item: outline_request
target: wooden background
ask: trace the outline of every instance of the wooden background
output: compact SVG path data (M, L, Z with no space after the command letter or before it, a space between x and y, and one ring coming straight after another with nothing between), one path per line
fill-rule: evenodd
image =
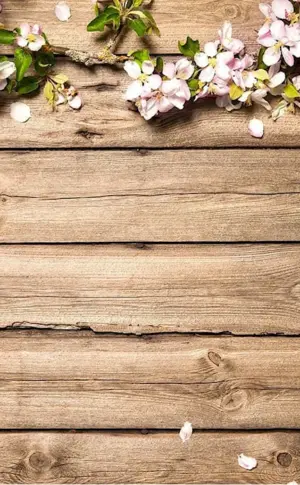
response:
M9 118L10 101L1 96L0 173L0 483L179 483L284 483L300 479L300 248L300 198L299 117L290 115L273 124L264 110L242 111L231 115L204 102L191 105L182 113L174 112L146 124L122 99L128 80L121 69L98 68L88 70L61 59L59 66L81 91L86 106L76 113L63 108L51 115L41 95L27 98L33 115L26 125L18 125ZM153 11L163 35L150 41L151 52L174 57L178 40L189 34L202 40L212 40L224 18L233 21L236 34L245 40L250 52L255 50L255 31L262 22L257 0L154 0ZM92 16L89 0L69 0L73 16L67 24L59 23L54 14L55 0L6 0L1 20L10 28L23 21L41 22L51 42L94 51L100 46L97 34L86 34L85 27ZM256 113L264 120L266 133L263 140L252 139L247 132L248 121ZM237 455L242 452L258 459L258 467L250 473L238 466ZM183 446L177 434L186 419L192 421L195 431L189 444ZM130 35L119 44L120 54L142 44Z

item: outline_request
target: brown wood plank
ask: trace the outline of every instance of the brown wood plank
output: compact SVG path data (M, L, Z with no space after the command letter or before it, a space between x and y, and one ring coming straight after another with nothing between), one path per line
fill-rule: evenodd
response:
M80 112L75 112L66 107L59 107L58 112L52 113L42 94L28 98L27 103L31 106L32 118L25 124L18 124L10 118L10 105L12 101L3 95L0 98L0 106L2 123L0 138L0 148L47 148L126 147L237 147L299 147L300 127L297 115L287 115L276 122L272 121L268 112L262 108L252 109L245 109L231 113L216 107L213 101L191 102L183 111L175 110L160 118L147 122L137 113L129 109L129 105L124 99L124 92L130 81L125 72L102 67L92 70L63 61L56 70L66 72L70 79L81 91L85 105ZM261 140L252 138L248 133L248 123L254 115L262 119L265 124L265 137Z
M183 40L189 35L202 41L214 40L218 38L217 31L226 19L232 21L235 29L235 35L240 36L250 49L257 49L256 38L256 31L263 22L263 17L258 8L259 0L221 0L216 3L206 0L191 0L187 9L185 2L179 2L175 0L154 0L152 11L161 30L161 38L151 37L148 42L152 52L169 53L178 53L178 40ZM26 7L21 9L17 1L8 0L1 15L1 22L12 28L18 26L21 22L40 23L47 34L51 43L58 45L66 45L71 48L88 49L94 51L100 46L101 35L86 33L86 26L94 17L91 2L84 0L67 0L72 10L72 18L66 23L59 22L54 14L55 1L49 0L26 0ZM139 48L144 45L135 35L130 34L125 36L124 41L119 44L119 52L127 52L135 48ZM1 45L2 53L5 49Z
M0 321L2 327L27 326L55 327L75 329L88 327L101 332L109 331L141 333L166 332L216 332L227 331L239 334L258 334L268 332L281 332L285 334L299 334L299 289L300 245L272 245L154 245L62 246L1 246L0 251Z
M188 445L182 444L177 433L170 432L143 434L137 432L127 433L105 433L97 432L89 433L24 432L20 433L0 433L0 483L154 483L267 483L285 483L300 479L300 460L299 456L300 432L216 433L202 432L194 434ZM258 458L258 467L250 472L238 467L237 456L241 451Z
M195 428L225 429L286 428L298 426L300 415L298 404L300 400L300 362L299 341L291 338L213 338L194 336L103 337L87 332L68 332L40 333L36 331L26 332L3 332L1 338L0 361L0 429L30 428L49 429L73 428L77 429L136 428L180 429L184 420L190 420Z
M202 150L172 151L122 151L36 152L0 152L0 208L1 226L0 241L5 242L55 242L186 241L283 241L298 240L300 233L300 159L298 150L232 150L212 151Z

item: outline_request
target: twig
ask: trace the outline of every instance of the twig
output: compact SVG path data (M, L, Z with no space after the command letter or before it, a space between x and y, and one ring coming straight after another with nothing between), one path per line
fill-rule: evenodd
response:
M51 51L56 54L65 56L70 58L72 61L83 64L87 66L99 65L103 64L114 65L119 63L123 63L130 58L126 55L117 55L112 52L110 48L106 47L98 53L99 54L86 52L59 46L51 46Z

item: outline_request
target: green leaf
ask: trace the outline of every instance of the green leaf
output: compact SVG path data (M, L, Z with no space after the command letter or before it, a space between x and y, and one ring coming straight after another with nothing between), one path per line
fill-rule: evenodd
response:
M54 54L50 52L40 52L37 56L34 66L37 73L42 76L45 76L49 70L50 69L54 66L56 62Z
M7 56L0 56L0 62L4 62L9 60Z
M115 6L109 5L111 6L106 6L104 10L93 20L89 23L87 27L87 31L92 32L103 32L106 26L111 26L115 29L119 28L121 18L120 17L120 13Z
M133 7L136 8L140 7L142 5L143 1L144 0L133 0Z
M149 60L150 60L150 55L148 50L147 49L143 49L141 50L129 52L129 54L128 55L134 59L139 65L141 67L143 62Z
M55 99L55 93L54 88L51 82L47 81L44 87L44 91L43 92L45 97L50 104L54 104L53 103Z
M259 69L253 72L254 77L260 81L264 81L269 80L269 76L268 72L264 69Z
M178 43L179 50L184 56L188 57L193 58L196 53L200 51L200 45L198 40L193 40L189 37L187 37L187 39L185 43L180 41Z
M14 54L16 70L16 78L18 82L22 80L23 79L25 74L29 68L32 62L32 57L30 53L26 51L21 48L17 48Z
M287 97L292 99L295 98L300 97L300 93L299 92L293 84L288 84L284 89L284 93Z
M162 58L163 57L157 57L156 62L156 70L159 74L160 73L163 71L164 66L164 62Z
M17 88L17 90L19 94L27 94L37 90L39 86L38 78L31 76L27 76L29 77L25 77L18 83Z
M146 17L148 22L149 26L155 35L160 36L160 32L155 20L151 13L147 10L141 10L140 12Z
M266 48L265 47L261 47L259 51L258 58L258 63L257 61L258 69L261 69L266 70L267 68L266 64L263 61L263 57L266 50Z
M56 83L61 85L67 83L68 81L68 77L66 75L62 74L57 74L53 76L50 76L52 80Z
M239 98L240 98L244 91L243 90L243 89L238 86L234 83L233 82L230 86L229 95L231 100L236 100Z
M3 29L0 29L0 44L13 44L13 41L14 43L16 37L16 33L15 32Z
M132 30L136 32L136 33L139 37L143 37L147 32L148 29L147 26L142 19L128 19L127 22L128 27Z

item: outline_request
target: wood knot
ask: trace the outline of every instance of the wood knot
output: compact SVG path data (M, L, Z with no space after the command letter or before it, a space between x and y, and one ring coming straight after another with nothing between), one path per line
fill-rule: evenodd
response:
M33 452L30 456L28 461L30 466L34 469L38 471L42 471L49 470L51 467L51 458L43 453L41 452Z
M284 467L288 467L291 465L292 461L292 457L289 453L285 452L282 452L278 454L277 459L278 463L282 466Z
M211 351L208 352L208 357L210 361L214 364L219 367L222 361L222 358L218 353Z
M226 395L224 397L222 401L223 406L229 411L233 411L239 409L245 405L247 401L247 394L245 390L241 390L237 389L230 392Z

